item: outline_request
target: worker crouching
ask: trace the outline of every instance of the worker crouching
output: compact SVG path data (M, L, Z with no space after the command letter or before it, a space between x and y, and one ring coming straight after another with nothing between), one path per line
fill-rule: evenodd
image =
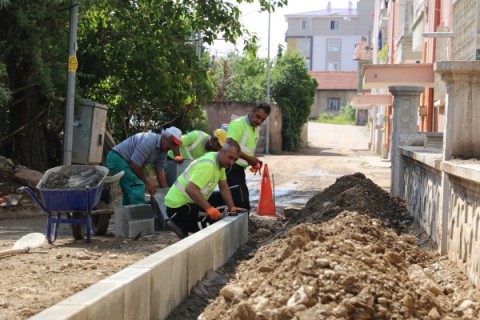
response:
M208 153L192 162L182 174L178 178L165 197L165 202L167 209L167 214L171 220L166 225L181 238L188 236L188 233L194 233L204 228L218 220L221 216L220 212L215 206L208 201L216 187L218 185L221 196L229 211L232 212L244 211L244 209L235 207L232 198L230 190L226 180L226 168L230 168L238 159L241 150L239 144L234 141L226 143L220 151Z

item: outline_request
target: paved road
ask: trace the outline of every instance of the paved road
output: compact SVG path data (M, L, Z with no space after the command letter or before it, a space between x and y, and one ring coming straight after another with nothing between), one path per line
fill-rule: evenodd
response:
M368 150L368 132L367 127L308 123L308 148L296 153L291 153L279 155L266 155L261 158L268 166L274 190L275 202L279 211L288 206L296 206L301 207L314 195L331 185L341 176L361 172L368 178L387 191L390 189L390 162L382 159ZM258 200L261 186L261 177L252 175L247 171L247 176L253 208Z
M357 151L355 150L367 151L369 139L368 134L368 128L364 126L353 126L330 124L325 124L313 122L308 122L308 143L309 147L316 148L331 149L348 150Z

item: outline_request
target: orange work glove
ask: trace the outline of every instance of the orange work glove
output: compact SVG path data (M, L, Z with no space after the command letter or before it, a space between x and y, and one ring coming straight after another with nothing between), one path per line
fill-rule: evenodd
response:
M221 214L219 210L217 208L213 207L209 207L206 211L207 215L212 219L214 220L218 220L219 219Z
M250 167L252 168L248 169L253 173L256 174L260 169L261 168L261 164L260 162L256 162L258 163L254 163L256 164Z
M254 173L252 174L257 174L258 171L261 175L263 173L259 170L262 168L262 162L260 161L256 163L250 168L251 173L252 172Z
M247 212L247 210L243 208L236 207L232 207L228 209L229 215L236 216L237 214Z
M183 156L179 155L180 156L175 156L174 159L174 161L178 163L182 163L184 160Z

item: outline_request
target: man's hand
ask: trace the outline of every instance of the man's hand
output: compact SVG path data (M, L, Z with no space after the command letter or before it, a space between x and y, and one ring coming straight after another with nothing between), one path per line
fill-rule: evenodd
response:
M232 207L228 209L229 215L234 216L238 215L240 213L244 213L248 211L247 209L243 208L236 207Z
M179 155L174 157L174 161L179 164L183 163L184 159L183 156Z
M260 168L261 169L263 163L260 160L258 163L257 161L254 165L253 164L249 170L253 173L256 174L258 171L261 174Z
M145 189L147 190L148 194L153 195L157 194L156 193L156 189L150 182L146 182L145 185Z
M213 207L209 207L206 211L207 215L213 220L217 220L219 219L221 214L219 210L217 208Z

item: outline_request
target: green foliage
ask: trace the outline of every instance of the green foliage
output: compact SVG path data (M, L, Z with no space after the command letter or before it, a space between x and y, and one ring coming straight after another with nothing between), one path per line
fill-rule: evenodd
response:
M225 1L197 0L176 1L166 0L140 0L119 5L118 1L92 1L82 9L84 13L79 25L79 59L80 63L78 78L84 96L109 106L109 122L115 137L122 139L136 132L149 129L155 126L166 126L175 125L185 130L194 129L194 125L201 126L204 119L201 107L205 102L213 98L215 83L210 72L211 68L209 60L199 56L198 45L204 42L210 44L219 36L230 42L234 42L242 35L250 35L243 28L239 20L241 13L236 4ZM271 2L261 0L262 10L271 10L270 5L282 5L284 0ZM247 48L254 48L256 38L253 34L247 44ZM252 3L253 0L241 1L237 3L245 2Z
M355 123L355 116L356 112L354 108L349 104L341 108L338 116L336 116L332 114L327 113L323 113L318 116L317 121L321 123L337 124L348 125L354 125Z
M58 108L59 97L64 96L66 84L68 53L68 35L69 7L64 5L65 1L57 0L33 1L23 0L15 1L0 1L0 111L0 133L2 138L8 135L8 139L0 140L1 153L23 164L37 169L55 157L56 148L59 144L46 145L58 138L51 139L57 132L61 131L62 125L60 118L63 108ZM22 128L18 135L10 135L17 128ZM34 117L43 114L38 120L32 121Z
M225 81L226 84L224 100L228 101L257 102L265 100L266 90L266 59L259 59L246 53L243 56L231 55L226 59L221 59L218 63L226 68L220 69L225 72L222 78L217 77L217 80Z
M232 43L243 37L248 52L255 52L257 38L243 27L240 20L241 14L238 5L242 3L260 3L260 11L272 11L287 4L287 0L238 0L234 1L192 0L139 0L133 1L111 0L78 0L78 45L77 54L79 65L76 75L76 95L108 105L109 126L113 131L115 137L121 139L138 131L149 129L154 125L166 126L175 125L186 131L204 125L205 117L201 109L202 104L213 97L214 87L209 59L202 57L201 46L220 38ZM48 106L48 120L45 116L35 123L39 127L60 131L63 125L61 118L53 119L50 115L64 113L52 100L61 101L65 94L68 54L70 0L46 0L42 1L22 0L0 0L0 66L4 63L7 71L7 79L2 78L0 67L0 107L5 105L5 98L10 90L16 94L8 103L9 121L3 122L0 131L9 132L24 125ZM35 145L44 153L50 147L41 141ZM15 150L32 150L28 145L23 146L17 145ZM16 110L22 102L24 110ZM31 87L36 91L32 98Z
M271 90L272 96L282 110L283 119L282 126L282 138L283 144L282 149L286 151L294 151L298 150L301 144L301 131L302 127L307 121L311 106L314 102L314 98L318 84L316 80L310 76L305 66L304 58L296 52L289 52L278 58L272 71L271 82Z

